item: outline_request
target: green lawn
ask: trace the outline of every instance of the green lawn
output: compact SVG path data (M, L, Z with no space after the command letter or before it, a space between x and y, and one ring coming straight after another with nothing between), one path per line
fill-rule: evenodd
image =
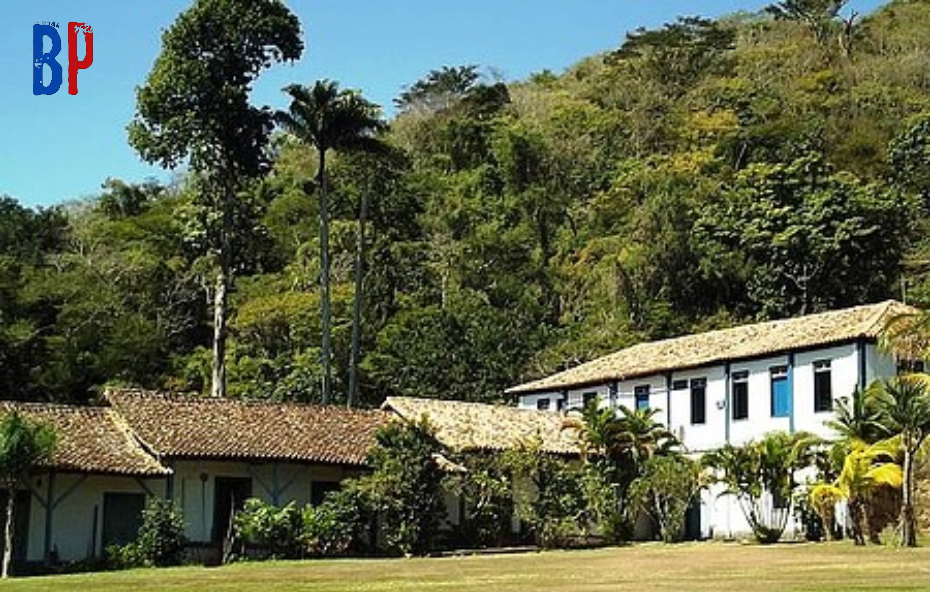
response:
M868 547L859 549L847 543L823 544L787 544L767 547L717 543L697 543L674 546L655 544L610 549L434 559L341 560L240 564L218 568L180 568L19 579L0 584L2 590L90 592L145 592L157 590L207 592L229 590L279 591L318 590L500 592L531 592L541 590L594 591L636 590L687 592L765 591L930 590L930 548L910 549Z

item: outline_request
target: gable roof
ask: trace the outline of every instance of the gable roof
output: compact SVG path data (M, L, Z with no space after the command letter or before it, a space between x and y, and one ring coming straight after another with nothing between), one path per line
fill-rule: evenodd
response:
M375 431L389 419L382 411L352 410L339 407L288 403L254 402L197 396L181 396L148 391L120 389L107 391L104 398L146 445L158 455L171 458L271 460L353 465L364 465L370 447L375 443Z
M416 421L425 416L432 427L436 428L436 436L442 444L454 450L489 450L498 451L514 448L537 437L541 439L541 450L548 453L570 455L578 455L574 431L562 429L564 417L560 414L542 411L518 409L514 407L457 401L401 397L388 397L382 406L384 410L392 411L403 420Z
M896 301L890 301L788 319L759 323L651 342L641 343L550 376L507 389L508 395L557 390L569 387L621 380L679 369L698 367L726 361L757 357L813 347L839 344L864 339L875 340L889 318L917 310Z
M29 419L49 424L56 431L58 438L52 457L40 466L65 471L142 476L161 476L170 474L170 470L145 451L122 419L110 409L96 407L79 407L51 404L2 401L0 405L0 415L16 412Z

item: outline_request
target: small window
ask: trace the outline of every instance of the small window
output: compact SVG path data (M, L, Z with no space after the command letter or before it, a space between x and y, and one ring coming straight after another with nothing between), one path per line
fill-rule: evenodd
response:
M791 413L791 389L788 377L788 370L787 366L777 366L770 368L771 402L770 408L772 417L790 417Z
M558 411L564 411L566 407L566 400L563 398L561 398L556 400L556 406Z
M732 420L742 420L747 419L749 415L748 410L748 371L733 372L732 379Z
M690 387L691 411L691 424L706 424L706 379L700 378L691 380Z
M649 407L650 385L642 385L634 387L635 403L635 407L637 410L644 409L648 409Z
M587 408L591 403L596 401L598 396L596 392L587 392L583 394L583 407Z
M672 387L673 390L686 390L688 387L688 380L674 380Z
M813 361L814 381L814 412L827 412L832 411L833 407L832 388L831 363L829 360Z
M537 400L536 404L537 406L537 410L548 411L550 407L550 398L542 398Z

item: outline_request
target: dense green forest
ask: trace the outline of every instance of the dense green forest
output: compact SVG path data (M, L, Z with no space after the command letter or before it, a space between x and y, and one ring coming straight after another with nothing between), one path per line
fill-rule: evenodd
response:
M792 10L793 1L761 14L740 14L715 21L687 17L658 29L632 32L613 51L584 59L562 74L543 72L506 85L471 65L442 66L406 87L377 153L333 152L327 164L332 221L330 231L335 401L346 401L360 211L366 210L360 376L361 402L375 406L389 394L487 401L503 400L503 388L637 342L753 320L801 314L895 297L930 303L930 0L895 0L876 12L856 19ZM211 248L211 210L196 198L200 185L192 173L167 186L109 180L97 198L40 210L25 208L12 197L0 198L0 392L4 398L84 402L109 383L202 392L209 391L215 256ZM318 401L320 396L319 192L315 151L282 131L273 138L272 168L236 199L228 364L229 396Z

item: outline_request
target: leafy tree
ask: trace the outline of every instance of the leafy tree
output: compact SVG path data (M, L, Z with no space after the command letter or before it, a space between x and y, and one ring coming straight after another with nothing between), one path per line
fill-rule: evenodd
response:
M277 62L298 59L303 49L298 20L285 5L275 0L198 0L164 34L162 51L144 85L137 90L137 113L129 128L129 141L146 161L173 168L186 159L192 171L199 176L202 186L201 199L215 212L218 219L215 248L218 257L214 301L214 346L211 394L224 397L226 390L225 366L229 290L232 282L233 203L249 182L266 170L265 149L272 123L271 110L250 105L247 98L252 85L262 70Z
M515 490L515 509L517 517L526 523L535 538L537 544L545 548L561 547L569 536L581 534L586 513L586 505L581 476L577 468L572 467L568 460L541 451L539 438L524 441L517 447L504 452L503 460L516 481L531 484L531 488L519 487Z
M701 487L701 468L699 463L681 455L667 455L652 457L643 464L642 474L632 483L629 496L633 507L649 514L657 523L662 539L666 542L678 542L684 538L685 514Z
M437 111L449 107L453 101L463 96L476 85L481 76L477 65L454 66L446 66L429 72L427 76L405 89L395 101L395 106L402 111L414 108L425 108L432 111Z
M915 504L915 458L930 432L930 376L922 374L912 374L880 382L875 391L876 403L882 415L883 423L891 432L900 438L900 443L903 453L903 493L899 527L902 545L912 547L917 546L917 528Z
M752 165L738 175L735 188L720 202L708 208L696 226L701 240L730 251L725 257L741 257L749 299L768 316L780 317L795 314L806 314L880 299L888 296L888 290L897 277L908 236L907 202L877 184L864 184L848 173L832 173L819 155L813 154L786 165ZM901 232L887 233L886 228L902 228ZM711 262L719 256L711 254Z
M736 32L721 23L698 17L680 17L677 22L665 24L661 29L649 30L642 28L628 34L624 44L609 56L609 60L615 61L633 58L643 58L646 70L651 72L661 83L682 91L712 67L721 63L721 56L734 47Z
M889 149L889 159L896 182L901 187L918 195L925 212L930 210L930 116L924 116L917 119L892 140Z
M441 486L443 472L437 463L437 457L444 452L425 416L420 421L409 423L392 422L380 429L376 435L376 444L369 454L369 463L373 470L371 474L360 478L352 486L363 492L380 518L381 531L388 549L403 554L421 554L436 548L439 527L444 518L445 510Z
M313 87L290 85L284 90L292 97L288 111L279 113L278 119L286 129L301 141L315 148L318 156L317 175L317 185L319 189L320 213L321 308L322 324L323 404L332 402L330 285L329 238L329 196L326 171L326 154L330 150L372 149L375 144L374 134L384 127L379 108L366 100L357 92L349 90L340 90L336 82L324 80L316 82Z
M825 42L835 21L843 7L847 4L848 0L786 0L767 6L766 11L779 19L796 20L803 22L815 35L817 39L821 44Z
M51 456L56 446L57 434L51 426L32 420L13 410L0 419L0 473L7 496L7 502L5 518L4 539L5 544L1 572L3 578L9 577L13 554L15 517L14 512L16 494L18 487L25 485L30 472L37 465Z

